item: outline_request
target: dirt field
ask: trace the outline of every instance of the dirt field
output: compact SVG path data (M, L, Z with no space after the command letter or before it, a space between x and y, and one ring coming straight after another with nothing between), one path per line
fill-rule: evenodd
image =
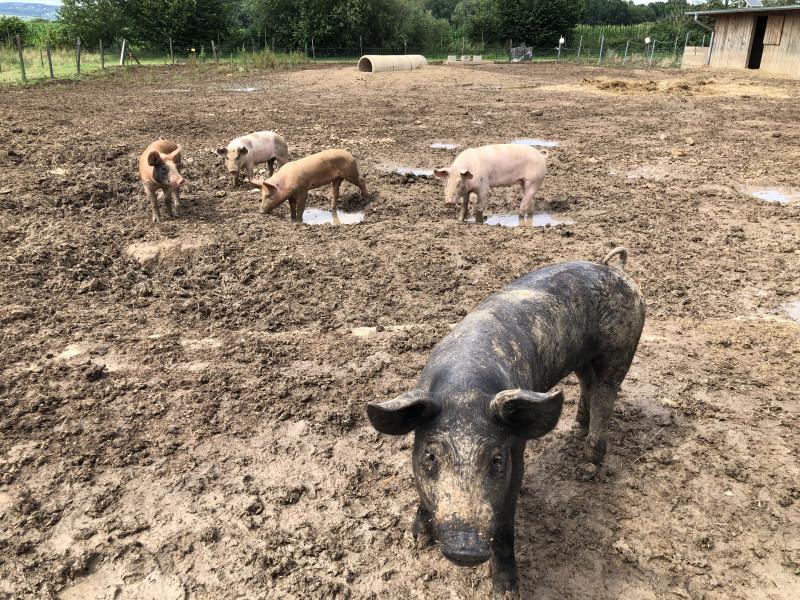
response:
M638 356L620 394L605 468L594 481L579 476L582 441L571 431L578 389L574 376L562 383L569 399L558 430L528 447L525 480L516 522L521 597L548 599L792 599L800 597L800 329L783 308L800 296L800 200L782 205L761 201L744 192L765 187L797 187L800 170L798 83L733 74L619 71L551 65L463 68L435 66L413 73L372 75L336 68L252 76L155 68L95 81L0 91L0 269L0 598L486 598L491 590L487 566L459 570L435 548L415 551L410 532L416 501L410 466L411 438L379 437L365 420L365 403L411 389L434 344L478 302L522 273L556 261L597 258L617 244L631 250L628 267L647 297L648 319ZM255 128L283 133L294 157L337 145L353 152L374 196L365 202L345 183L342 208L365 211L364 223L338 226L292 225L285 205L270 216L257 214L257 194L231 188L213 148ZM539 205L574 225L512 228L459 224L443 203L442 185L435 180L392 175L387 164L429 168L449 163L454 153L429 148L434 141L476 146L521 137L555 140ZM189 189L179 218L153 226L136 174L137 154L159 134L183 143ZM494 192L487 214L514 211L519 190ZM329 190L318 190L308 205L326 209Z

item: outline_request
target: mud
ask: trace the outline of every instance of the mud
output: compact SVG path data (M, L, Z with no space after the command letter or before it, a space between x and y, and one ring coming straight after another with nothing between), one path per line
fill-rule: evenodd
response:
M577 408L578 380L567 377L565 413L556 431L529 446L516 537L522 596L549 599L787 599L800 597L800 433L799 420L800 326L780 308L797 298L800 261L800 205L767 203L737 191L742 184L791 189L800 170L800 117L795 82L738 74L625 71L539 64L462 69L434 66L408 73L365 74L333 68L256 75L160 68L127 71L99 80L0 90L0 294L0 596L27 598L484 598L491 588L487 568L457 569L436 548L415 551L410 534L416 498L409 461L411 439L380 437L366 423L364 404L411 389L432 347L475 305L518 275L557 260L599 259L616 244L630 249L627 270L642 288L649 312L644 335L615 412L605 467L595 476L580 473L582 442L569 427ZM363 224L344 227L296 226L283 205L272 216L259 215L257 194L232 189L213 151L222 141L257 128L284 134L294 158L339 145L353 153L374 196L342 195L341 211L366 213ZM576 221L568 227L481 227L458 224L437 180L391 174L381 164L439 167L444 154L428 146L442 138L462 147L507 141L523 136L556 140L536 208ZM153 226L136 173L136 156L158 135L181 142L189 187L178 218ZM519 189L494 190L486 213L513 213L519 205ZM309 208L329 208L328 189L310 196ZM627 83L623 86L584 83L601 77ZM224 90L228 86L260 88L256 95ZM660 177L626 177L645 167ZM177 104L163 89L182 90Z

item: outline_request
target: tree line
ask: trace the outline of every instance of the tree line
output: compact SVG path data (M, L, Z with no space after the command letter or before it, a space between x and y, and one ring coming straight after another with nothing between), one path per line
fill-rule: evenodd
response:
M212 39L224 46L259 45L298 49L307 48L313 38L316 47L340 48L425 49L458 47L461 43L493 45L524 42L536 46L555 45L560 36L569 34L576 24L632 24L648 22L659 24L666 33L692 28L692 21L684 14L689 9L724 8L730 0L712 0L699 4L688 4L687 0L666 0L638 6L629 0L63 0L58 22L51 24L27 23L13 17L0 17L0 40L19 34L29 43L48 42L57 45L79 37L87 46L95 46L100 39L109 44L125 39L137 45L163 47L170 38L178 48L199 45ZM766 0L765 4L785 3L790 0Z

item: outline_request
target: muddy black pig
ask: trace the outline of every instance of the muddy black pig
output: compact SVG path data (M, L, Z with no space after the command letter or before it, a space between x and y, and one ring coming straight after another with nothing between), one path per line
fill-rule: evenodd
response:
M619 268L608 266L609 260L618 254L623 267L628 252L617 247L599 263L571 262L545 267L523 276L480 304L434 348L415 389L389 401L368 403L367 415L375 430L396 436L415 431L412 465L420 502L412 533L421 547L438 539L444 556L460 566L475 566L492 558L493 589L501 597L516 590L516 566L514 552L514 515L524 469L523 460L526 441L543 436L556 426L562 410L563 392L549 390L572 371L581 381L577 423L586 436L586 458L597 466L606 452L606 434L617 393L634 357L645 319L643 297L636 284Z

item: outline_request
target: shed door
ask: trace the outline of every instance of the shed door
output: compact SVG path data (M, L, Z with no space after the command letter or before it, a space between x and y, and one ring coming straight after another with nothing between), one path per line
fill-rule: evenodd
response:
M751 47L747 65L748 69L759 69L761 65L761 61L764 48L764 42L767 26L768 16L757 16L755 24Z

